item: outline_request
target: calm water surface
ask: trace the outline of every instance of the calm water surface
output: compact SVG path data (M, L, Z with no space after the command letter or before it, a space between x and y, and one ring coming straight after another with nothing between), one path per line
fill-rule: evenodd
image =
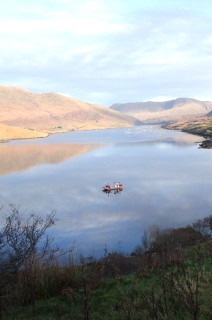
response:
M157 224L162 227L176 227L185 225L212 213L212 154L211 150L199 149L197 142L202 141L199 137L179 132L164 130L157 126L142 126L134 128L80 132L53 135L45 139L14 141L0 145L0 204L7 208L9 203L20 204L22 208L44 215L52 210L56 210L58 221L56 226L52 231L58 244L66 246L74 243L85 253L98 255L102 253L106 243L109 250L120 249L129 253L139 241L144 230L153 224ZM117 180L123 183L124 189L122 193L106 195L102 191L102 186L106 183L112 183Z

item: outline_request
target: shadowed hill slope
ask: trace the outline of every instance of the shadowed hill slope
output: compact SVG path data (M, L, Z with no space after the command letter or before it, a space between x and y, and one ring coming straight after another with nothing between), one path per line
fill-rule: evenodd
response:
M143 102L120 104L115 104L111 106L111 109L127 114L136 118L144 122L162 122L175 121L187 118L191 118L195 116L200 116L205 115L212 110L212 102L206 101L199 101L194 99L186 98L177 98L179 99L169 101L161 102Z
M63 132L73 130L86 130L134 126L138 120L129 116L102 106L92 104L78 100L73 98L67 97L54 93L39 94L30 92L24 89L13 87L0 86L0 115L1 113L0 123L11 126L41 130L45 132Z

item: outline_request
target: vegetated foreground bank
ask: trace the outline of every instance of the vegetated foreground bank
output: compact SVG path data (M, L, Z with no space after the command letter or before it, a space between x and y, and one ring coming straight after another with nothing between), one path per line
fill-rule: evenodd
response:
M103 259L96 260L91 257L85 258L81 257L76 261L74 257L74 252L69 252L61 263L62 253L50 246L49 238L39 244L39 240L43 238L47 229L55 223L54 213L50 214L45 220L33 215L29 218L24 218L17 208L12 207L10 212L0 233L1 245L0 253L1 283L1 319L114 319L180 319L212 319L212 307L211 303L212 291L212 216L200 220L185 228L162 230L155 226L144 233L141 244L137 246L131 256L127 256L119 252L108 253L105 247Z

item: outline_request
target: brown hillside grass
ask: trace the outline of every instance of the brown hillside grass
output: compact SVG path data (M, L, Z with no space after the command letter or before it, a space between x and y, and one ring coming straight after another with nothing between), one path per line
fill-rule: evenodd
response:
M12 139L16 139L33 138L39 138L48 136L48 134L46 133L35 130L30 130L22 128L9 126L1 124L0 125L0 141L3 141Z
M198 117L188 120L183 120L171 123L165 126L168 129L177 130L194 133L202 135L212 135L212 118L209 116L205 116L203 117Z

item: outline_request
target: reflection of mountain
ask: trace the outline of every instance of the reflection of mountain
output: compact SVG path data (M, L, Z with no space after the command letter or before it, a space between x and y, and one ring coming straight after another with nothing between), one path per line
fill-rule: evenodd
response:
M170 138L178 144L183 145L187 146L185 145L195 145L193 144L198 143L202 141L203 139L203 138L195 136L196 135L191 134L188 134L184 135L177 136L179 135L177 135Z
M4 175L12 173L26 170L37 165L44 164L56 164L64 161L68 159L73 158L93 150L101 146L100 145L78 144L68 144L48 145L0 145L0 175Z
M196 143L198 143L202 142L203 138L197 136L192 134L187 134L183 135L173 135L169 137L168 136L160 137L156 140L157 139L150 140L152 139L134 142L126 142L118 143L116 144L121 146L125 145L131 147L146 145L152 146L167 145L177 145L181 147L185 146L186 147L190 145L192 146Z

